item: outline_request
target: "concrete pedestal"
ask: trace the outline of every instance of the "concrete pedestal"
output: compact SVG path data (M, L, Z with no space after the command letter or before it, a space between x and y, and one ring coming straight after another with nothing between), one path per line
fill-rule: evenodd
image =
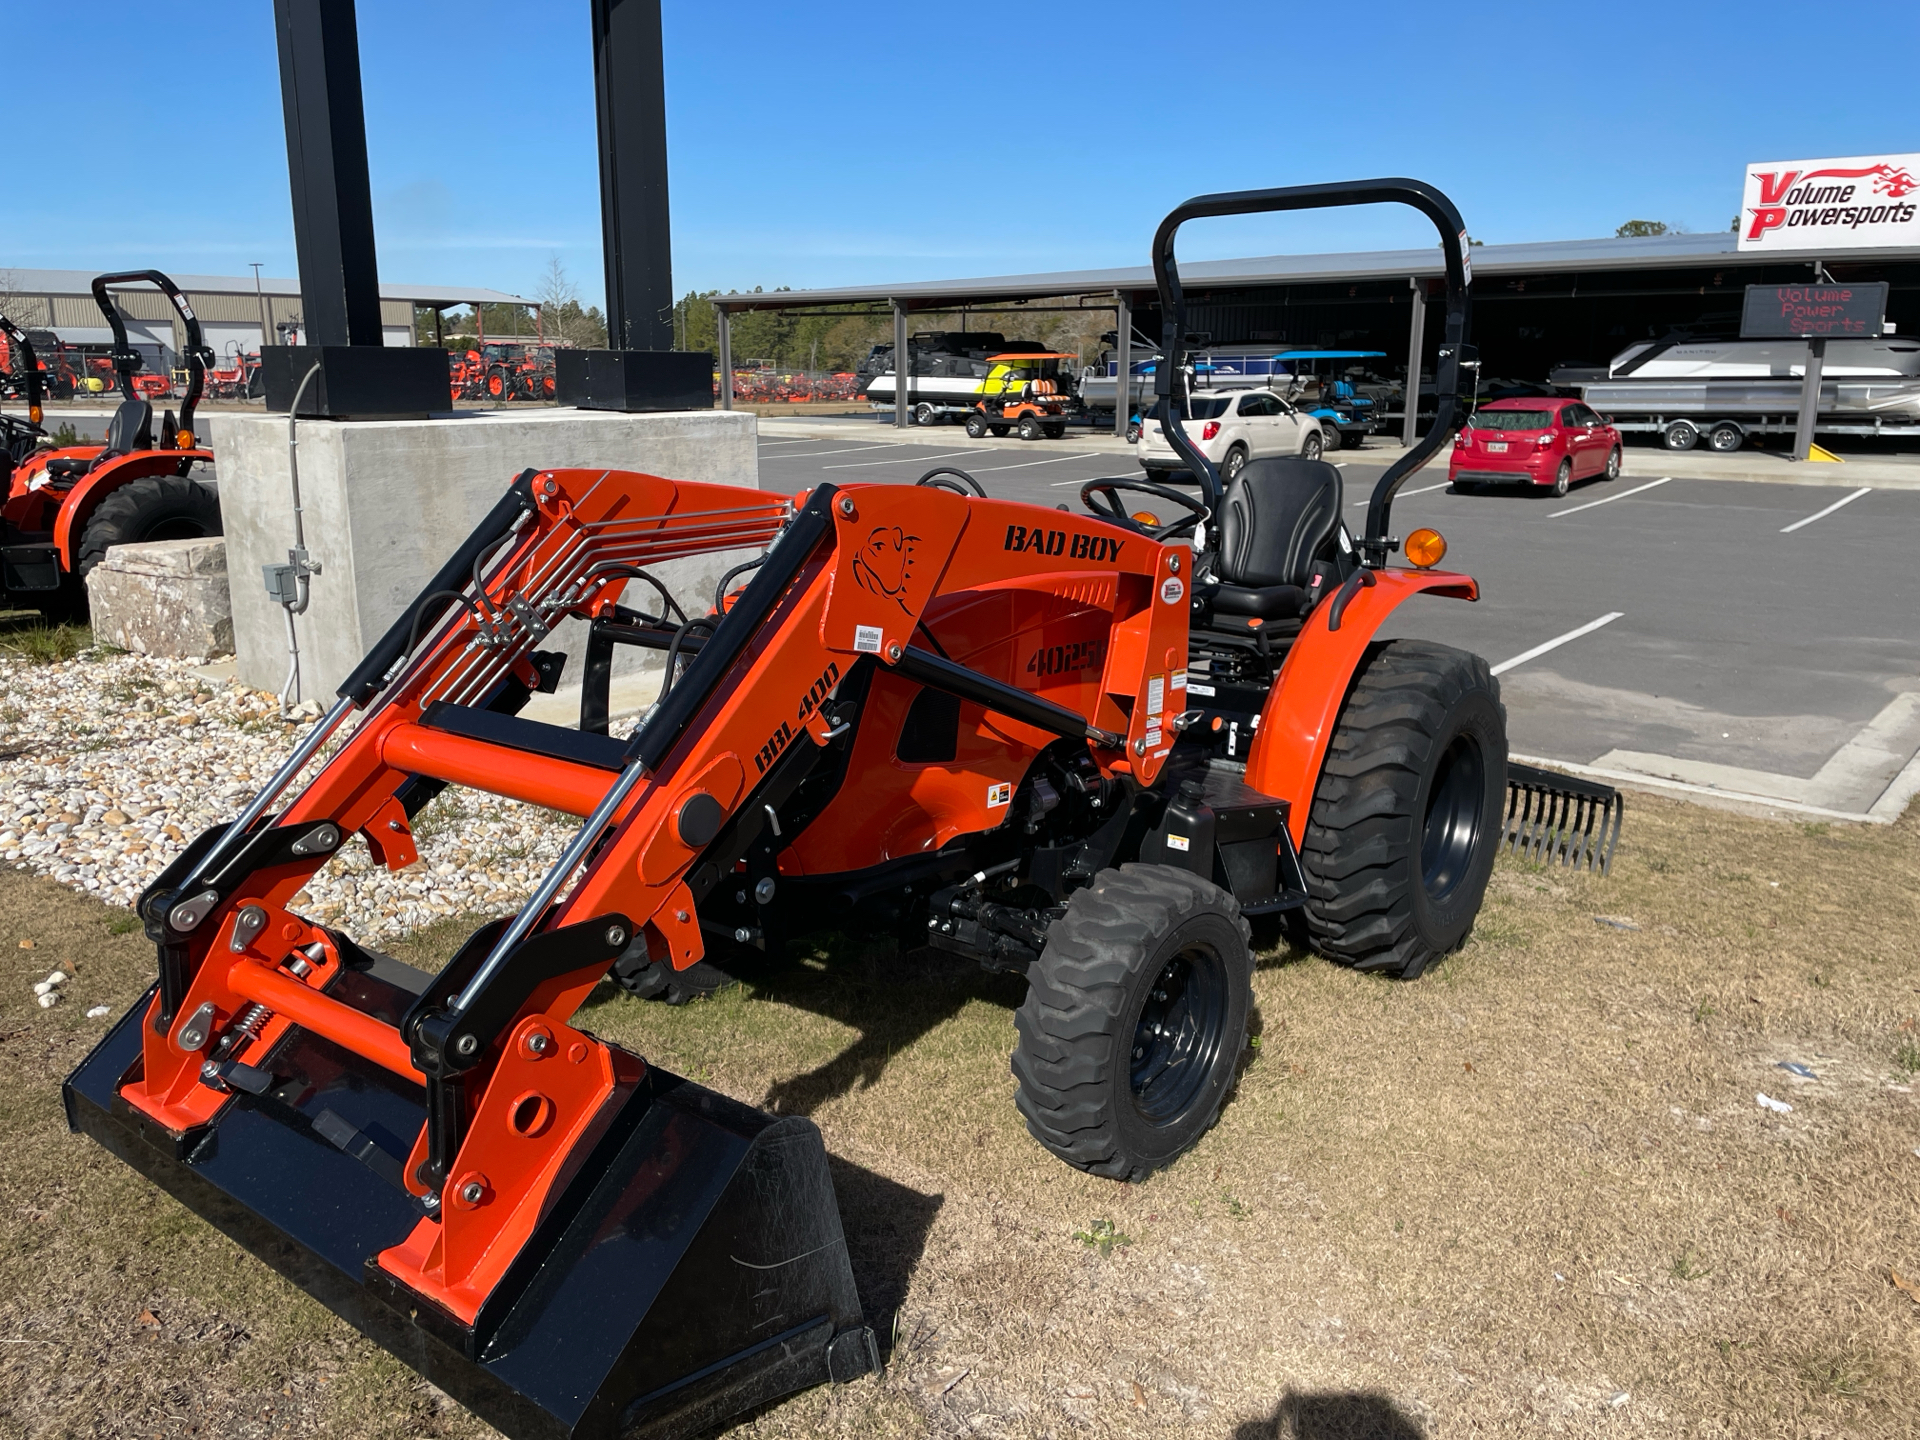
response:
M613 467L679 479L758 487L757 417L739 412L703 411L627 415L569 410L470 413L421 421L298 421L298 459L307 549L322 571L312 580L310 608L297 621L301 658L300 699L331 703L336 688L494 504L503 488L524 468ZM288 672L285 612L267 599L261 574L264 565L284 563L293 540L286 416L209 415L230 570L237 678L257 688L281 692ZM661 577L690 614L710 608L715 581L750 552L734 551L660 566ZM570 653L565 683L578 682L586 626L570 620L541 646ZM626 670L638 669L643 658L621 653Z

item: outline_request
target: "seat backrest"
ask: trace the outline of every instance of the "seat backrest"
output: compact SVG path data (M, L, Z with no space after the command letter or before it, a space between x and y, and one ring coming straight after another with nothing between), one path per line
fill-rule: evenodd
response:
M122 401L115 413L107 430L105 450L100 458L104 459L125 455L134 451L152 448L152 406L147 400L135 398Z
M1247 463L1227 490L1217 521L1218 546L1213 569L1219 579L1240 586L1309 585L1312 559L1339 521L1343 495L1340 471L1328 462L1297 457L1257 459Z

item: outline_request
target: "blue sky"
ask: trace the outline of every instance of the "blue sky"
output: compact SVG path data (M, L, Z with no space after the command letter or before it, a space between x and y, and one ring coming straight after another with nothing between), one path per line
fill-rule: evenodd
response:
M1920 120L1898 95L1920 43L1920 4L1853 3L1817 44L1804 5L1552 5L1378 3L1363 7L1114 3L1020 12L941 4L830 7L664 0L676 289L809 286L1143 263L1158 216L1190 193L1396 173L1428 178L1453 195L1475 236L1491 243L1604 235L1628 217L1717 231L1730 224L1747 160L1920 150ZM0 267L162 267L188 273L295 273L270 0L93 6L3 0L0 30L13 57L60 55L58 84L32 87L33 131L10 125L0 197ZM359 18L381 273L385 280L489 286L528 294L556 254L591 301L601 294L598 199L586 0L362 0ZM1206 223L1183 231L1182 255L1197 258L1432 243L1418 216L1360 210Z

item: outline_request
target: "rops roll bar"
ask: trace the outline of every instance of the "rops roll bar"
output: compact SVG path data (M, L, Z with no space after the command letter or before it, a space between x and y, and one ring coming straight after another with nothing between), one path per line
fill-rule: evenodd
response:
M182 353L189 373L188 391L180 412L177 448L194 449L193 418L204 388L206 370L214 358L211 349L204 344L199 323L181 291L168 276L156 269L98 275L91 282L92 297L112 328L114 343L111 357L124 397L134 399L133 377L141 367L141 357L130 347L123 319L107 292L108 286L144 281L159 289L182 319L186 330L186 344Z
M10 356L10 369L24 376L24 397L27 401L29 422L37 427L43 420L44 381L39 369L37 355L25 331L0 313L0 330L7 338Z
M1438 367L1436 420L1428 435L1390 466L1372 492L1360 553L1365 564L1383 566L1388 551L1391 502L1401 485L1449 441L1463 419L1459 390L1463 374L1478 365L1468 341L1471 278L1468 239L1460 214L1449 198L1431 184L1408 178L1377 179L1204 195L1186 201L1167 215L1155 234L1152 256L1163 320L1162 357L1155 374L1156 414L1172 446L1199 480L1208 507L1217 512L1223 495L1217 470L1188 438L1180 420L1185 398L1184 357L1186 306L1173 251L1174 235L1185 221L1196 218L1379 203L1402 203L1418 209L1435 223L1441 238L1446 273L1445 326ZM1417 406L1418 394L1410 382L1407 404Z

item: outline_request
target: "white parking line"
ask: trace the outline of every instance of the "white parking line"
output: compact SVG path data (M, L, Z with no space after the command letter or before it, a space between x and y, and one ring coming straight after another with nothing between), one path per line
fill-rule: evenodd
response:
M1779 534L1791 533L1824 517L1833 513L1844 506L1870 493L1873 487L1863 487L1814 514L1782 528Z
M917 442L890 442L877 444L866 444L842 449L811 453L807 456L795 458L811 459L842 453L860 453L882 448L901 448Z
M980 467L973 473L989 473L993 471L1027 468L1034 466L1096 457L1101 452L1088 452L1088 454L1059 457L1051 457L1046 459L1010 465L993 467Z
M1624 499L1670 482L1673 477L1664 477L1643 485L1584 504L1551 513L1547 518L1558 518L1619 500Z
M979 452L970 450L957 452L944 452L931 455L908 457L891 457L885 460L866 462L844 462L834 466L820 467L825 470L852 468L866 468L882 465L908 463L914 463L966 455Z
M758 442L763 448L778 445L791 445L815 443L822 443L821 437L807 437L807 438L776 440L762 440Z
M1624 612L1611 612L1597 619L1513 657L1491 668L1491 674L1497 676L1574 640L1596 631L1622 617Z
M1402 499L1417 495L1448 488L1451 482L1442 482L1441 484L1433 485L1413 490L1403 490L1396 495L1395 499ZM1351 508L1358 508L1370 504L1371 495L1353 503Z

